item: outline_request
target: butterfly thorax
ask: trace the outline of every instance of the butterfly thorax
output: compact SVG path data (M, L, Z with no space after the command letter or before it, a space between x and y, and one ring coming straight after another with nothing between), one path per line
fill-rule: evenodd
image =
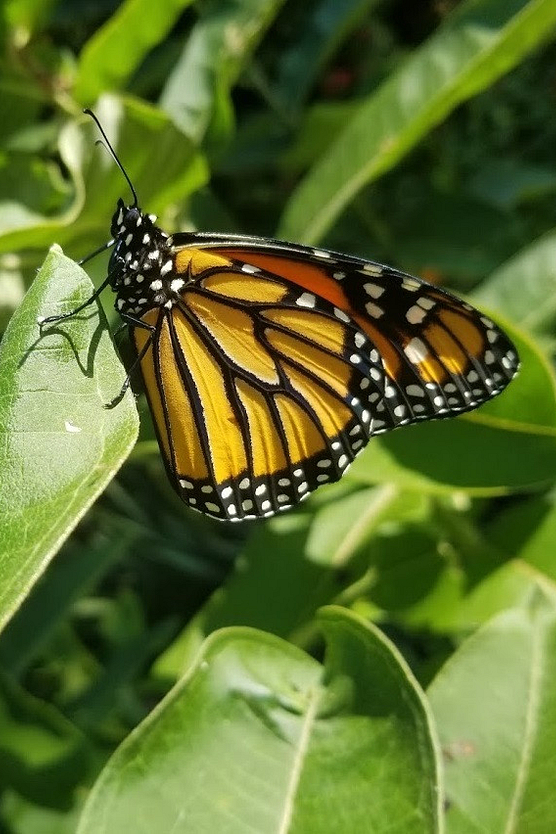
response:
M171 238L156 225L156 215L143 213L137 206L126 206L120 198L112 219L111 233L115 241L109 267L111 287L117 295L115 306L121 315L140 316L154 307L162 307L169 310L174 304L185 281L175 275Z

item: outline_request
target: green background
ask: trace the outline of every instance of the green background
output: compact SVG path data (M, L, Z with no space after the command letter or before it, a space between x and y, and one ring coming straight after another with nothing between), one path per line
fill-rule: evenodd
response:
M0 7L0 625L0 833L11 834L186 833L275 834L552 833L556 828L556 699L556 404L553 359L556 331L556 10L553 0L308 0L131 0L85 4L76 0L6 0ZM126 167L145 208L166 228L260 234L320 245L388 263L467 296L508 330L521 354L522 372L501 397L465 418L404 429L373 442L341 482L318 491L300 509L269 520L227 526L194 513L181 504L167 483L145 402L129 393L115 409L103 408L120 390L128 353L125 338L109 336L118 328L110 292L100 304L40 335L36 317L75 308L106 276L106 255L78 268L76 260L106 242L116 200L130 192L82 108L93 107Z

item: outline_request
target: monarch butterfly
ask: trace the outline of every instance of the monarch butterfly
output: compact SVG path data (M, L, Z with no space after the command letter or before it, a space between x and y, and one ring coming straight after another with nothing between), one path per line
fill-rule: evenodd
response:
M120 197L111 224L111 240L93 254L114 246L106 279L87 302L72 312L43 319L41 324L71 316L95 300L106 285L116 293L115 307L129 327L164 462L173 486L188 506L219 519L235 521L272 515L304 500L318 486L338 480L371 437L406 424L460 414L475 408L501 392L517 372L520 363L515 347L494 322L448 292L388 266L323 249L285 243L271 239L212 233L181 233L168 236L156 223L156 216L141 211L134 187L95 115L89 110L134 196L129 206ZM129 375L116 402L129 385Z

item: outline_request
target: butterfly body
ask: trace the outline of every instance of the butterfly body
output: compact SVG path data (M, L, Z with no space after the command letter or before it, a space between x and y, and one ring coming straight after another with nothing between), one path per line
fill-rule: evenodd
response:
M115 245L110 264L110 284L116 293L116 309L129 324L165 464L174 487L189 506L214 517L231 521L268 516L302 502L318 486L338 480L371 437L410 422L452 416L472 409L501 392L517 371L519 360L511 341L489 319L447 292L387 266L325 250L252 237L186 232L169 237L155 223L156 218L120 201L111 224Z

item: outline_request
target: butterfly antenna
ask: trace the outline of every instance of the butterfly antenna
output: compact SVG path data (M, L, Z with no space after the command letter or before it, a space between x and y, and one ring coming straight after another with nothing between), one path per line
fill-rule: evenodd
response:
M138 199L137 194L129 176L113 148L103 128L95 114L89 109L87 108L82 111L93 119L101 133L106 144L107 149L124 176L131 190L134 200L133 207L138 207Z

